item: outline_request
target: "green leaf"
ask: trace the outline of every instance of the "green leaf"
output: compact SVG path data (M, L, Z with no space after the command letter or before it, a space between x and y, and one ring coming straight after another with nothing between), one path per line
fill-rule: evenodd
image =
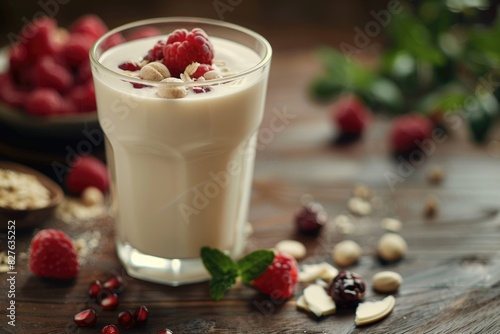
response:
M233 271L233 273L226 275L214 277L210 282L210 289L209 291L211 296L215 301L219 301L225 294L227 290L231 288L236 282L237 273Z
M201 257L204 265L207 270L213 278L217 278L233 272L236 273L237 271L237 267L233 260L229 256L225 254L221 251L217 249L208 247L203 247L201 250Z
M273 261L274 259L274 252L269 250L259 250L251 253L240 259L237 263L238 268L238 272L244 283L248 284L262 274Z

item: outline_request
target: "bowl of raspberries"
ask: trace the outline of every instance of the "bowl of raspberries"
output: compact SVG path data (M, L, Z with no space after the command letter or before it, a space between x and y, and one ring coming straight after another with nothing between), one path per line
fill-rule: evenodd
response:
M81 135L82 129L99 128L96 110L96 102L89 57L89 51L94 42L109 30L104 22L96 15L84 15L67 28L59 27L56 21L49 17L41 17L24 26L18 34L12 34L9 45L0 50L0 125L16 132L32 136L49 136L77 138Z

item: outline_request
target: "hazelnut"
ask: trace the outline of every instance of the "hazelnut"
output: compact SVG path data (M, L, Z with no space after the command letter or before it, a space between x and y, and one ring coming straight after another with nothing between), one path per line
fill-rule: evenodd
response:
M372 285L374 290L379 292L386 293L391 293L397 291L402 283L403 279L399 273L391 271L382 271L374 275L372 279Z
M434 195L430 195L426 198L424 206L424 216L428 218L432 218L436 216L438 212L439 205L438 200Z
M332 257L335 263L339 265L344 267L349 266L357 262L360 256L362 251L360 246L354 241L350 240L344 240L335 245L332 252Z
M161 81L166 78L170 77L170 73L167 67L163 64L159 62L151 62L153 63L149 63L143 67L141 69L139 73L139 78L146 80L155 81Z
M435 166L431 168L427 174L427 179L430 184L435 185L441 184L444 178L444 174L443 169L439 166Z
M182 98L186 96L187 96L187 90L185 86L181 85L183 82L182 80L175 78L170 77L160 81L163 82L176 82L181 84L172 86L168 85L160 85L158 88L157 95L164 98Z
M81 199L82 203L86 206L92 206L102 204L104 200L104 196L102 192L97 188L93 187L88 187L86 188L85 188L81 195Z
M404 257L407 251L407 244L405 240L399 235L394 233L387 233L382 236L379 240L377 250L380 258L388 262L392 262L397 261Z

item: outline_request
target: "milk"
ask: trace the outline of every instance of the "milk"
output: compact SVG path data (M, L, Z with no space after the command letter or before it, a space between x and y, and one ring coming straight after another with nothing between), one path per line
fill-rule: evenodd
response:
M213 86L209 92L197 94L190 90L186 97L178 99L159 98L156 94L156 87L136 89L129 83L93 69L100 124L107 137L107 156L111 170L113 196L116 201L116 239L119 255L123 262L136 262L137 271L168 267L167 282L195 281L207 276L205 271L175 270L175 263L198 261L201 247L208 246L219 248L235 258L243 249L243 228L247 218L250 195L257 129L262 121L268 69L269 65L258 73L233 81L229 76L227 82ZM211 37L215 52L215 58L226 62L231 71L240 72L255 66L261 59L253 50L231 41ZM106 51L99 60L105 67L123 73L117 66L127 60L139 61L157 41L166 37L155 37L125 43ZM153 276L149 280L165 282L165 275Z

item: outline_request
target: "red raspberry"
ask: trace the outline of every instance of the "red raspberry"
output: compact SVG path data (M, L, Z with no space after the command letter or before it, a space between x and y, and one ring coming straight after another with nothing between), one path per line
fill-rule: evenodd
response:
M77 82L82 84L86 83L92 79L92 73L91 69L90 60L88 59L82 63L78 69L78 72L76 78Z
M139 65L134 62L132 62L128 61L130 62L125 62L119 65L118 67L123 70L126 71L138 71L142 68Z
M0 74L0 100L10 106L16 108L20 108L24 107L25 102L29 96L28 92L17 89L9 74L5 73Z
M295 288L298 283L298 264L294 258L284 253L277 253L274 258L273 263L256 279L251 284L258 289L262 293L270 295L274 299L285 299L293 296Z
M93 186L105 193L109 187L109 179L107 169L105 164L99 160L91 156L81 156L76 160L67 176L66 181L67 188L73 193L80 195L85 188Z
M94 41L103 35L108 31L108 27L106 25L98 16L91 14L85 15L76 20L69 31L73 34L87 34L93 37Z
M332 116L333 120L337 125L341 133L345 135L361 135L368 123L372 118L372 112L355 96L343 96L335 104L332 111Z
M196 79L204 75L206 72L214 70L212 66L210 65L204 64L200 64L197 69L191 76L191 77Z
M89 51L95 40L95 39L92 35L80 33L72 34L69 40L65 45L64 50L64 55L68 65L76 67L81 66L89 57Z
M58 92L51 88L38 88L32 93L30 95L25 104L26 111L30 114L38 116L54 116L60 114L62 110L63 106L63 100L61 96Z
M97 108L96 106L95 89L92 81L88 81L87 84L81 85L73 88L68 95L68 97L72 102L78 111L79 112L94 112Z
M411 153L412 151L421 149L417 144L426 139L430 138L432 132L433 126L432 122L427 117L420 115L404 115L406 116L401 116L395 119L391 127L389 141L390 139L390 145L394 153L406 155Z
M143 59L152 62L156 61L163 60L163 49L165 45L164 41L159 40L152 49L149 50L147 54Z
M55 37L57 27L57 23L54 19L47 17L43 17L35 20L24 28L21 34L21 42L26 47L28 55L31 59L35 59L41 56L48 55L53 55L59 50L60 46Z
M145 28L140 28L131 33L128 37L128 40L137 40L139 39L157 36L161 35L161 31L156 28L152 27L143 27Z
M189 32L184 29L175 30L168 38L165 46L163 49L164 63L168 68L173 77L179 77L186 67L193 62L197 62L201 64L207 64L211 65L214 55L213 47L206 33L201 28L196 28Z
M28 55L26 47L22 44L15 44L10 50L9 57L10 71L15 71L31 63L31 61L28 57Z
M34 70L34 75L35 85L38 87L44 87L56 89L58 92L63 93L70 89L73 84L73 77L71 73L64 67L58 64L51 56L45 56L39 59L36 64Z
M77 258L77 254L72 241L65 233L59 230L50 229L46 229L37 233L32 240L30 248L29 268L33 274L41 277L61 279L72 279L77 276L79 269L79 264Z

